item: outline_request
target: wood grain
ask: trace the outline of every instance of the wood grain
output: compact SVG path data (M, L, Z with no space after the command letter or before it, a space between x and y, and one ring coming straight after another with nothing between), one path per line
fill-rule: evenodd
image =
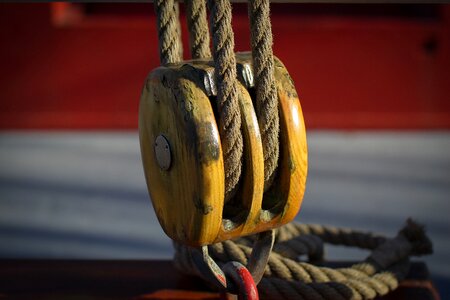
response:
M280 112L280 149L281 149L279 166L278 170L279 174L272 187L265 195L263 202L263 207L269 210L271 214L277 214L277 216L268 223L274 226L281 226L293 220L300 208L305 193L308 165L308 154L305 124L299 98L292 80L287 70L280 60L275 57L275 75L278 92ZM272 197L280 197L277 203L272 203Z
M143 92L140 105L139 122L141 149L143 164L148 188L158 219L166 234L173 239L184 244L195 245L203 245L212 243L215 239L221 224L224 193L224 171L221 146L218 131L210 101L203 91L193 82L182 77L177 67L160 67L150 74ZM169 141L172 160L172 164L169 170L164 171L157 164L153 147L156 136L162 134Z

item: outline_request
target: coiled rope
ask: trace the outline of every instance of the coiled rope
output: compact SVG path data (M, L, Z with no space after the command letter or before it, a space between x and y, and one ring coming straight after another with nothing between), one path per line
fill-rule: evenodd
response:
M409 257L432 253L432 243L425 234L423 227L412 220L408 220L406 226L392 239L370 233L332 227L294 223L288 224L278 229L276 237L276 243L272 252L262 280L258 286L261 298L266 299L303 299L307 300L346 299L371 299L385 295L397 287L399 280L403 279L409 270ZM317 259L322 258L324 243L349 246L372 250L371 254L362 262L345 268L335 268L319 267L308 262L300 261L301 256L307 255L311 258ZM220 266L229 261L236 261L246 265L251 252L252 236L235 240L229 240L209 246L209 254ZM186 247L175 244L176 253L174 259L175 265L181 270L189 274L193 273L201 276L196 267Z

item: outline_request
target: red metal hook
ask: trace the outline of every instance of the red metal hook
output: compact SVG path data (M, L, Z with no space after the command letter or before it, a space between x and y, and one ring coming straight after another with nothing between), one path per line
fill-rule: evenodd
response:
M232 262L228 263L224 265L223 270L225 274L233 283L237 289L238 294L237 295L239 300L259 300L259 296L257 288L253 277L249 271L245 266L238 262Z
M255 242L253 249L249 258L247 267L238 262L229 262L224 265L223 269L213 260L209 254L208 246L204 246L200 249L190 248L191 257L195 266L203 278L213 284L223 292L224 299L236 299L235 294L238 294L238 299L247 300L258 300L259 296L256 286L262 278L274 243L275 233L273 229L265 232L259 233Z

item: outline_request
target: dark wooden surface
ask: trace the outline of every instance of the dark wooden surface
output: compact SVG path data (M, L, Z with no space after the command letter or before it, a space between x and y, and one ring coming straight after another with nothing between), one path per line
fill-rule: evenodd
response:
M218 295L210 292L205 284L200 279L182 274L174 268L171 261L167 260L158 261L154 260L0 260L0 299L116 299L218 299ZM408 279L401 283L400 288L384 299L438 299L437 293L428 279L429 275L426 265L422 263L413 263ZM177 293L173 290L182 291Z

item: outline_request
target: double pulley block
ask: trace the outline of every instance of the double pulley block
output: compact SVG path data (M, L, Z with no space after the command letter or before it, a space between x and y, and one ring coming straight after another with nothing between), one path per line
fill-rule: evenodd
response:
M192 246L202 246L241 236L249 235L278 227L291 221L299 210L305 190L307 170L307 148L305 128L301 107L293 82L286 69L279 59L274 58L274 74L277 90L280 121L280 151L278 165L275 177L269 188L264 191L264 162L261 137L253 101L255 96L251 53L237 53L238 95L241 114L241 128L244 146L242 173L237 191L231 201L225 201L225 180L224 161L215 108L216 87L213 61L195 60L160 67L152 71L147 78L141 97L139 116L139 129L142 157L148 189L158 219L166 234L175 241Z

